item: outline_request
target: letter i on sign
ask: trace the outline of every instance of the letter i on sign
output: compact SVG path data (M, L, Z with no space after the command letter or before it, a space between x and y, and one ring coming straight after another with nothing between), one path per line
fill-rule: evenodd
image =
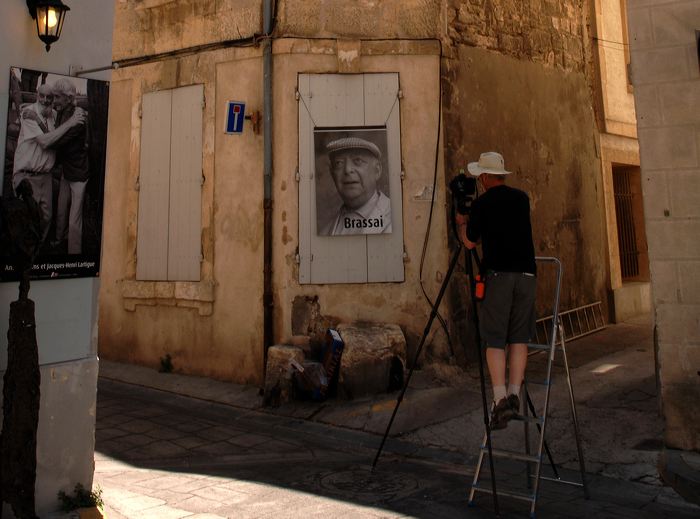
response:
M245 103L233 101L228 101L227 106L226 124L225 133L230 134L241 134L243 130L243 125L245 118Z

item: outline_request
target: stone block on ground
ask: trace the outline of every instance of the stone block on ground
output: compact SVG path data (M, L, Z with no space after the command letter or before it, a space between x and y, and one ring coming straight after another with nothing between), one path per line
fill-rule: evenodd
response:
M396 324L380 323L353 323L338 325L337 330L345 344L341 359L338 383L338 396L345 398L353 398L381 393L401 388L403 384L406 361L406 340L400 327Z
M300 364L304 362L304 351L300 348L295 346L279 345L275 345L268 349L264 392L263 405L277 405L289 401L292 389L292 375L293 369L290 362L294 360Z

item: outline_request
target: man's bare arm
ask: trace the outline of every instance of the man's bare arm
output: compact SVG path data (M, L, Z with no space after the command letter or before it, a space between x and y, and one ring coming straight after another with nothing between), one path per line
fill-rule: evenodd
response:
M71 128L80 124L84 124L85 120L85 112L81 110L76 110L76 112L63 124L54 130L39 136L35 137L36 142L44 149L50 147L54 144L70 130Z

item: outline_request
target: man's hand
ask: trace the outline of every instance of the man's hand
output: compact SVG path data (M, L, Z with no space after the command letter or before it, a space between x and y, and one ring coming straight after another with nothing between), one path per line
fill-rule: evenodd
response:
M473 249L476 247L476 243L472 242L467 238L466 231L467 225L469 220L468 216L458 213L455 215L455 219L457 226L458 234L459 238L467 249Z
M41 120L38 114L34 110L29 108L24 108L26 109L22 110L21 117L23 119L27 119L32 120L38 123L42 121Z
M85 123L87 113L82 109L80 107L76 107L73 115L63 124L67 124L70 127L76 126Z

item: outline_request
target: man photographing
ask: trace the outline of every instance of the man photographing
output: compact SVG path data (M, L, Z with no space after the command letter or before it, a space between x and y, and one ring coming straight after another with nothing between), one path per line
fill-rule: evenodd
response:
M533 340L535 332L536 267L531 225L529 199L525 192L505 185L505 176L511 173L505 170L502 156L494 151L481 154L478 162L469 163L468 172L478 178L484 193L472 203L469 217L460 214L456 215L459 237L468 249L474 249L480 240L482 244L482 272L485 276L485 297L480 306L480 332L482 345L486 350L486 359L494 395L494 405L490 429L501 429L520 412L520 390L524 377L527 361L527 344ZM506 387L506 364L508 364L508 384Z

